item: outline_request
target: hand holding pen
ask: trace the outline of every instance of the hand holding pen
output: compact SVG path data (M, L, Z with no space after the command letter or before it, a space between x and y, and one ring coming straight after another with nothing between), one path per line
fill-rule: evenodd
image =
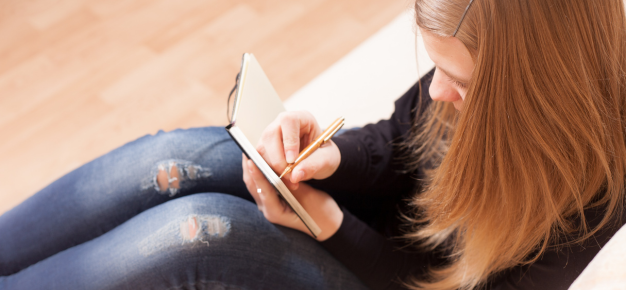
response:
M290 172L301 162L308 157L314 152L321 146L327 142L342 128L345 123L345 118L341 117L336 120L313 142L308 145L305 149L301 151L299 155L293 163L289 164L280 176L281 179L285 174Z

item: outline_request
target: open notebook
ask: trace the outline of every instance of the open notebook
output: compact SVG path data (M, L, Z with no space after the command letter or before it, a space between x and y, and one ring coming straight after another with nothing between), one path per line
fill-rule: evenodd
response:
M308 228L315 238L321 233L321 229L304 209L275 172L271 168L256 150L255 146L258 142L264 129L277 117L279 113L285 111L282 102L254 56L249 53L244 53L234 101L231 122L226 129L247 157L252 160L267 179Z

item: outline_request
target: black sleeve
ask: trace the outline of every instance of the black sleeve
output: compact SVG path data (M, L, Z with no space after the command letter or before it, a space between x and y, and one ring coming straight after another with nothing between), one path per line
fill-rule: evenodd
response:
M414 180L411 175L406 172L401 159L404 155L401 147L397 145L403 142L408 135L415 119L416 114L421 114L431 102L428 91L434 70L426 75L395 102L395 111L389 119L380 121L375 124L369 124L362 128L351 130L333 138L341 153L341 162L336 172L330 177L324 180L311 182L323 188L329 188L340 191L358 192L362 194L385 194L391 192L406 190L407 187L412 187ZM416 108L420 108L419 113Z
M344 208L344 218L339 230L332 237L321 243L332 255L342 263L371 289L405 289L402 282L407 282L407 278L424 272L428 264L428 257L419 254L401 250L393 241L379 234L351 214Z
M373 289L405 289L403 283L414 277L423 277L427 272L428 267L441 265L445 255L440 254L412 252L400 249L395 241L384 237L370 228L343 208L344 219L337 233L327 240L321 243L333 256L341 262L369 287ZM533 264L525 266L517 266L493 276L484 289L499 290L520 289L524 290L547 289L553 290L568 289L573 282L582 272L599 251L622 226L626 220L626 212L620 221L610 224L582 244L575 244L548 250ZM603 216L603 209L587 210L585 214L589 219L591 227L595 227Z

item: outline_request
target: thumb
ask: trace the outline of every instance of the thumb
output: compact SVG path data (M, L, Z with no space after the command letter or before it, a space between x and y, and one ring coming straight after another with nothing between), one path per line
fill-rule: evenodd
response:
M297 182L313 179L325 179L332 175L338 168L340 161L340 154L334 142L331 146L324 146L317 150L307 158L298 164L292 171L290 179L291 183L299 183Z
M297 182L308 180L313 178L319 170L321 161L317 158L313 158L313 154L308 158L301 162L292 170L291 175L291 181L294 183L299 183Z

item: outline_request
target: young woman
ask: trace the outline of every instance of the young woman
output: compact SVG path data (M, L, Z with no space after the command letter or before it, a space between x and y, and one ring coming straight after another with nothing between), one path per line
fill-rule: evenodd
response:
M279 289L383 289L409 288L444 289L566 289L624 222L624 176L626 168L626 18L622 0L416 0L416 20L435 68L396 102L396 110L390 119L343 133L299 165L285 180L301 203L324 230L316 242L293 213L277 197L273 189L220 128L192 129L148 136L128 144L64 176L0 218L0 289L136 289L140 288ZM265 132L257 149L278 173L321 129L307 112L283 113ZM254 199L256 205L239 197Z

